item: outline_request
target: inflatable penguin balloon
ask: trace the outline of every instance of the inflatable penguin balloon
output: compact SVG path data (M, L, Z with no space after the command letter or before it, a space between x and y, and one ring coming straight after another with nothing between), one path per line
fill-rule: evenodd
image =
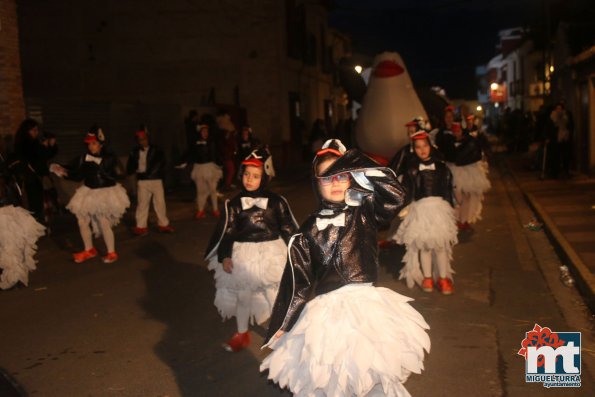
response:
M385 165L392 159L399 149L408 143L408 137L404 125L414 117L422 115L427 121L427 115L415 90L409 74L399 53L385 52L375 58L363 104L357 120L355 135L358 147L360 148L378 162Z

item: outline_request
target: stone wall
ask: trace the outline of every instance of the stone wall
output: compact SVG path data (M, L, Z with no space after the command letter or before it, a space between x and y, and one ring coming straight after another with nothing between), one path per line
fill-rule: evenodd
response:
M19 53L19 37L16 6L15 0L2 0L0 3L0 136L4 136L14 134L25 114L23 100L23 95L21 79L21 65Z

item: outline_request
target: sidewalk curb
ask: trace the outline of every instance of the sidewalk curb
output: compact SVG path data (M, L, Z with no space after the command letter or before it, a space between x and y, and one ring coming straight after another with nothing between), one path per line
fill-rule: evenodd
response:
M569 265L569 268L576 281L576 286L585 299L586 304L592 312L595 312L595 279L580 257L560 231L552 219L537 201L532 193L526 192L513 173L511 173L529 205L544 224L544 230L550 241L554 246L561 260Z

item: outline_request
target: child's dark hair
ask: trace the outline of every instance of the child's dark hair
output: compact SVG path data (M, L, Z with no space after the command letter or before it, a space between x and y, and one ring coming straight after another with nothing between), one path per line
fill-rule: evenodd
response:
M316 157L314 167L315 172L317 175L319 174L318 169L319 165L329 160L336 160L341 157L331 152L328 152Z

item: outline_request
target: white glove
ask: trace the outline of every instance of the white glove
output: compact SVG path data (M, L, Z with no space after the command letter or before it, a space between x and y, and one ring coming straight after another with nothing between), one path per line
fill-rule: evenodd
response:
M63 167L56 163L52 163L49 167L49 171L62 178L63 177L67 176L68 174L67 170L63 168Z
M401 219L403 219L408 215L410 207L408 204L406 207L405 207L399 212L398 217Z
M183 169L187 167L187 163L183 163L179 165L177 165L173 168L179 169Z

